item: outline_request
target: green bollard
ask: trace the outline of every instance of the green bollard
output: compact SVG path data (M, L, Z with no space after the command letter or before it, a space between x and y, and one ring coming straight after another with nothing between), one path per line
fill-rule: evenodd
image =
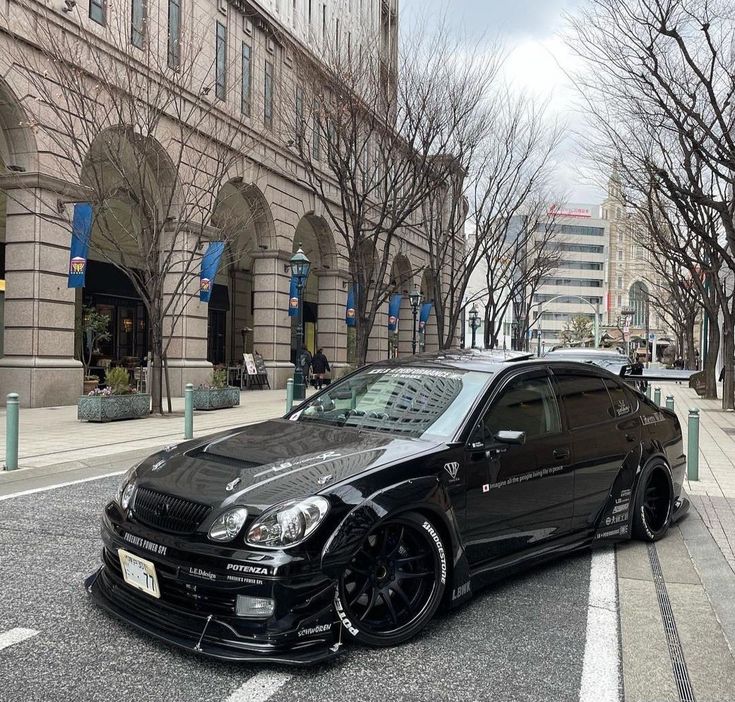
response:
M669 410L674 411L674 399L673 395L667 395L666 398L666 408Z
M192 383L187 383L185 387L185 417L184 438L188 440L193 439L193 393L194 389Z
M660 387L656 387L654 391L654 401L656 405L660 407L661 405L661 389Z
M699 451L699 408L690 408L688 418L688 443L687 466L687 478L691 481L698 481Z
M294 382L292 378L287 380L286 393L286 413L290 412L292 408L294 399Z
M18 445L19 423L19 396L16 392L7 394L6 409L6 457L4 470L14 470L18 468Z
M649 382L646 386L645 393L646 396L650 401L651 397L651 385Z

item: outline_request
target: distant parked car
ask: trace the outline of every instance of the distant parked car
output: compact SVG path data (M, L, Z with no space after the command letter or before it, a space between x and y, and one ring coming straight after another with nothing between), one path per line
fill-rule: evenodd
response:
M97 604L149 635L203 654L233 660L312 664L334 657L345 640L372 646L393 646L412 639L442 607L451 609L470 599L477 590L517 568L588 546L636 538L649 542L660 539L689 506L682 492L685 460L677 414L659 407L595 364L545 358L520 360L487 353L464 351L422 355L365 366L308 399L283 417L169 447L131 468L102 514L103 565L85 581Z

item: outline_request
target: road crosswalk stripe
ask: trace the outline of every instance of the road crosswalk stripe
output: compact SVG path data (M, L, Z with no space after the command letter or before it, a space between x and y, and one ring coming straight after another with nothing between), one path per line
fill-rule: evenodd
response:
M614 547L609 549L593 551L591 563L585 647L579 702L620 702L620 652L618 619L617 573Z
M241 687L236 690L228 697L226 702L265 702L291 679L291 675L280 672L263 672L255 675L246 681Z
M40 631L24 628L15 628L0 634L0 650L21 642L37 635Z

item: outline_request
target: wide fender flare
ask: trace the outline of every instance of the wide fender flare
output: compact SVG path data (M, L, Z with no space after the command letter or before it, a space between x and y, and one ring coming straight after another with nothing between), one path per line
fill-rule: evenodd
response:
M451 575L447 584L447 590L452 592L459 577L463 584L468 580L469 570L461 540L456 515L444 485L434 475L398 483L380 490L353 507L343 519L326 542L321 555L321 568L324 573L336 579L340 576L369 532L390 517L403 512L412 511L425 514L442 533L444 540L448 539L452 555Z

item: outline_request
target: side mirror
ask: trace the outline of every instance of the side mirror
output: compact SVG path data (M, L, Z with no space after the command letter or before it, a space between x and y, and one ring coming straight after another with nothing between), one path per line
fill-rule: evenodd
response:
M525 444L526 438L526 433L522 431L500 430L494 436L495 440L500 443L515 445L521 445Z

